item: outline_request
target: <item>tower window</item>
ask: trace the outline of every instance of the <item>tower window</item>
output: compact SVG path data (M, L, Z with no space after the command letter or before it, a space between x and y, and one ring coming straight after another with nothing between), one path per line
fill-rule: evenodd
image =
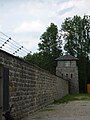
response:
M66 67L70 66L71 62L70 64L70 61L65 61L65 65Z
M73 74L71 74L71 78L73 78Z
M66 74L67 79L68 78L68 74Z

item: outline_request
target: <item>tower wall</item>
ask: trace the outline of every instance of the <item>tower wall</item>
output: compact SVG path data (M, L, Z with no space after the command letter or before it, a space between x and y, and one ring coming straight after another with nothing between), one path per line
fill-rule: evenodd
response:
M68 63L66 67L66 63L64 63L68 61L57 61L56 74L58 76L63 76L61 77L66 76L67 78L68 80L69 78L70 83L69 87L70 89L70 93L79 93L79 89L78 76L78 69L76 65L76 61L69 61L68 60L69 64Z

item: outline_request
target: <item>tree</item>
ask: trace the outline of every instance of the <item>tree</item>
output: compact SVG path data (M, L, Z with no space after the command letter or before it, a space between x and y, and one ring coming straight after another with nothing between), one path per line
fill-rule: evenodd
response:
M64 47L67 52L73 55L78 55L76 56L81 55L88 56L89 51L90 47L90 17L86 15L82 18L81 17L76 15L77 16L75 16L72 18L66 18L62 25L62 31L64 31L64 35L63 36L65 40L65 47Z
M75 16L72 18L68 17L70 18L66 18L64 22L62 23L61 30L64 34L63 33L63 37L65 41L65 45L64 48L66 52L67 50L67 53L71 53L70 54L78 57L79 59L78 65L79 71L79 76L80 88L81 92L86 92L86 86L88 79L88 71L90 71L89 66L88 68L88 63L89 59L88 58L88 54L90 50L90 17L86 15L82 16L84 17L82 19L81 17L76 15L77 16Z
M38 44L39 48L39 50L42 54L47 53L45 54L51 55L55 58L59 56L61 53L62 52L61 47L61 42L59 38L60 37L58 33L58 29L56 25L53 24L55 23L51 23L50 26L45 30L47 31L43 33L40 38L41 42Z
M25 59L34 63L35 64L36 64L42 68L47 70L54 74L55 74L56 70L56 63L55 59L62 53L61 46L61 42L59 38L58 29L56 25L53 24L55 23L51 23L50 26L45 30L47 31L43 33L40 38L41 42L38 44L39 48L39 53L34 53L33 55L29 54L25 57Z

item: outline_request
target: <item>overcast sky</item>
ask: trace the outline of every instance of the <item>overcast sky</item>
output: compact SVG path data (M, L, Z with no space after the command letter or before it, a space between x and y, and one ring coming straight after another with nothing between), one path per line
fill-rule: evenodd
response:
M36 52L38 48L38 44L40 41L40 37L42 34L50 24L52 22L58 26L58 30L59 29L61 24L64 20L67 17L71 17L77 14L78 15L82 16L85 14L90 15L90 0L0 0L0 31L4 33L9 36L20 44L22 45L29 50L33 52ZM1 37L1 33L0 35Z

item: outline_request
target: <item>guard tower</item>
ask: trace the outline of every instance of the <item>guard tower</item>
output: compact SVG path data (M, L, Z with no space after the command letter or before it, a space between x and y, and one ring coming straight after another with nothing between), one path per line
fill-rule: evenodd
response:
M56 59L57 63L56 71L56 75L61 77L62 75L62 77L66 76L67 80L68 78L70 82L69 81L70 85L69 88L71 89L69 90L71 94L72 93L79 93L79 89L78 74L78 69L76 63L76 62L78 59L72 56L67 54L67 55L62 56Z

